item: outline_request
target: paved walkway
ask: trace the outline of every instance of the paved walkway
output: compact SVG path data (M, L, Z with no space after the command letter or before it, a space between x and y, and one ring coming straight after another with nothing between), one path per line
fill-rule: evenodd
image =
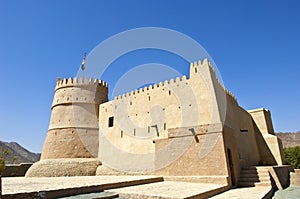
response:
M90 176L88 177L58 177L36 178L14 177L5 177L2 179L3 185L3 195L7 198L35 197L40 198L44 197L51 198L61 197L70 195L95 192L106 190L119 194L121 198L124 196L129 196L139 198L143 195L143 198L184 198L193 196L197 196L209 193L210 195L217 190L217 192L225 190L225 186L214 184L193 183L164 181L161 177L149 176Z
M58 177L36 178L14 177L2 177L2 194L7 198L24 198L26 193L28 197L44 197L55 198L61 196L66 196L72 194L72 195L76 194L85 193L97 192L113 188L117 188L127 186L137 185L156 182L163 181L163 177L151 176L85 176L81 177Z
M51 194L60 194L66 192L65 197L71 193L75 194L97 192L105 190L119 194L120 198L125 198L129 196L133 198L189 198L196 197L201 195L201 199L204 196L208 197L217 192L224 191L225 187L221 185L215 184L192 183L164 181L161 177L149 176L88 176L83 177L66 177L44 178L7 177L2 178L2 182L3 188L2 193L6 196L11 196L11 198L15 198L13 194L18 194L19 199L25 196L20 194L37 192L38 194L34 196L41 196L50 192L52 192ZM220 199L229 198L233 199L244 198L262 198L270 192L271 187L253 187L249 188L244 188L232 189L215 196L211 199ZM285 198L289 193L288 198L299 198L300 191L300 187L294 187L275 194L276 198ZM53 190L57 192L53 193Z
M85 176L81 177L54 177L36 178L14 177L2 177L2 192L5 196L5 194L19 193L37 191L53 190L60 189L89 186L98 185L103 185L113 183L127 182L146 179L153 179L158 177L152 176Z
M211 193L211 190L217 190L221 189L223 190L226 188L222 185L216 184L192 183L184 182L177 182L165 181L163 182L159 182L148 184L129 187L114 189L109 190L109 192L113 192L118 194L122 198L129 198L133 199L148 198L154 199L170 198L174 199L178 198L189 198L194 197L207 198L207 194Z
M262 198L268 194L271 190L271 187L247 187L245 188L238 188L232 189L220 194L210 198L213 199L228 199L226 198L235 199L254 199Z

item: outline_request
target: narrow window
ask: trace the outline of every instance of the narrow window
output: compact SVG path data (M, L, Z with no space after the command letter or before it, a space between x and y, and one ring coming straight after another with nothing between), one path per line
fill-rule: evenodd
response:
M150 133L150 126L148 126L148 133Z
M195 66L195 73L197 73L197 68Z
M109 117L108 123L108 127L113 127L114 119L114 117Z
M171 90L169 90L169 95L171 95Z
M120 133L122 139L123 137L123 131L121 129L121 135Z
M166 130L166 123L164 123L164 130Z
M248 129L240 129L240 132L247 133L248 131Z
M136 129L134 127L134 137L136 134Z
M148 96L149 102L150 100L150 96Z

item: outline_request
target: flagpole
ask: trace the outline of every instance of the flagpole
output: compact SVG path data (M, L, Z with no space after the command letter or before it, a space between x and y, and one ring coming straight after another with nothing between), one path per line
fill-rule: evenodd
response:
M85 51L84 56L81 66L82 74L82 78L84 81L84 77L85 63L86 57L86 53Z

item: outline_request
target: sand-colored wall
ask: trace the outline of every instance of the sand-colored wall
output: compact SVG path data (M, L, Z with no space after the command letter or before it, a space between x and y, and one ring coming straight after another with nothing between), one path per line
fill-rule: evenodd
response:
M260 157L256 139L256 133L254 130L252 119L250 115L245 110L228 100L227 101L228 103L227 108L227 112L225 125L227 129L226 133L228 134L228 138L234 138L236 145L231 147L238 155L239 159L239 166L244 167L258 164L260 160Z
M261 164L266 165L283 165L285 162L282 143L280 139L274 134L274 131L270 111L266 109L260 108L261 109L250 110L248 111L252 117L253 119L254 124L257 136L257 142L259 142L259 149L261 157Z
M261 133L266 134L270 134L274 135L274 131L272 122L271 118L271 114L269 110L261 108L257 109L251 110L248 110L248 111L251 115L256 124L259 129Z
M167 139L160 139L155 141L156 150L160 153L156 156L156 162L155 160L157 170L156 174L160 175L173 176L228 176L226 154L224 150L224 146L222 132L197 132L195 137L192 135L183 136L178 136ZM169 156L176 153L181 154L179 158L173 161ZM167 159L172 160L171 164L165 166L161 164ZM188 146L180 147L184 144ZM177 151L183 149L183 151ZM162 150L162 152L158 151Z
M271 153L275 160L275 162L271 162L267 161L263 162L266 164L275 165L283 165L285 164L285 160L284 155L282 142L281 141L277 136L268 134L263 134L263 137L268 147L271 152ZM263 149L261 153L265 153L265 151Z
M58 79L56 84L49 127L48 132L40 159L71 158L80 158L97 157L98 151L98 133L99 129L98 122L98 118L99 104L107 101L107 84L101 81L92 79L85 79L85 80L74 78L75 79L70 78L68 79Z
M261 164L261 157L257 137L258 132L250 114L238 105L236 98L218 81L214 70L206 59L205 61L191 64L190 69L190 78L183 77L148 87L119 96L112 101L100 105L99 118L100 133L99 138L99 157L105 166L124 170L117 165L122 165L131 171L141 171L145 168L158 171L159 174L172 175L218 175L231 176L233 185L237 183L241 168ZM211 147L202 144L207 142L208 137L217 133L221 134L220 140ZM205 148L213 153L199 160L195 151L200 151ZM198 135L198 142L193 140L198 128L205 126L206 130ZM110 117L114 118L114 127L108 127L108 121ZM223 158L219 168L215 162L218 156ZM203 168L200 170L195 169L188 170L182 169L189 167ZM178 147L184 151L180 154ZM174 128L179 130L174 133ZM201 138L206 137L205 142ZM171 164L163 164L167 161ZM215 142L214 138L210 142ZM266 123L271 122L267 119Z
M183 77L146 87L117 97L113 100L109 102L101 104L99 109L99 125L100 129L99 138L99 158L103 165L114 169L132 172L147 172L155 170L159 170L163 173L173 175L213 175L228 175L222 135L218 142L208 146L211 135L199 135L199 140L195 144L194 136L199 126L206 126L206 131L204 134L208 132L221 134L222 128L215 90L212 78L216 78L213 69L208 61L204 60L203 62L196 62L190 65L190 78ZM182 168L185 164L196 165L197 169L192 169L185 173ZM186 128L184 136L172 130L179 127ZM208 150L212 153L206 154L205 157L198 158L202 147L204 151ZM112 127L108 127L110 117L114 117L114 123ZM219 166L214 165L217 159L220 161ZM168 152L162 153L161 150L167 150ZM201 166L208 169L200 169ZM169 167L173 169L161 169ZM216 148L209 148L214 145ZM182 149L182 153L177 151ZM163 154L168 154L164 158ZM219 159L221 155L224 159Z
M246 167L253 165L258 165L260 158L259 152L256 140L256 135L254 130L251 116L244 109L240 107L235 99L228 95L227 94L226 103L226 115L224 125L224 135L225 149L228 157L229 149L231 154L231 162L228 161L228 167L230 168L231 176L233 176L232 183L236 185L239 178L241 168Z

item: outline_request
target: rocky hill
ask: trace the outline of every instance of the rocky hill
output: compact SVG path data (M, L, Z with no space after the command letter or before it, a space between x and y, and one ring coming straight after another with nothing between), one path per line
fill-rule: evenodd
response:
M283 146L284 148L291 147L300 146L300 131L299 131L295 133L283 133L281 132L275 134L282 140Z
M8 149L9 150L9 154L6 159L6 163L8 164L15 163L15 164L22 163L30 163L37 162L40 158L41 153L33 153L29 151L17 143L15 142L4 142L0 141L0 150L1 154L4 149ZM283 146L284 148L291 147L300 146L300 131L299 131L295 133L285 133L279 132L275 134L282 140Z
M9 150L9 154L6 158L6 163L9 164L16 163L14 164L23 163L32 163L38 161L40 158L40 154L38 153L33 153L22 147L22 146L15 142L4 142L0 141L0 148L1 154L3 150L7 149Z

